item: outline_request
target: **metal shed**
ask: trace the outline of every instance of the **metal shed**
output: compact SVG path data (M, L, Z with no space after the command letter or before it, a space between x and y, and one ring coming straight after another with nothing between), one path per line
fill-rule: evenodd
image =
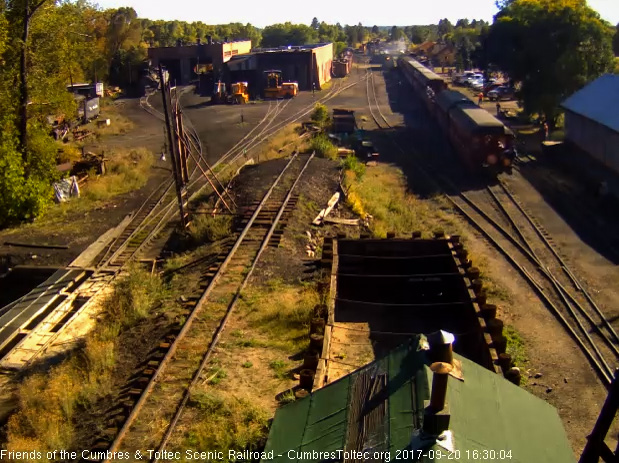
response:
M619 173L619 110L619 75L606 74L592 82L574 94L562 103L565 113L565 139L616 173Z
M280 408L275 416L265 450L263 461L343 462L364 461L391 461L397 459L426 462L439 461L494 461L568 463L575 460L557 411L549 404L463 357L454 354L454 359L461 364L461 375L447 375L445 408L440 414L442 421L439 428L428 428L426 421L433 422L438 415L427 407L427 400L435 397L433 389L445 388L435 383L422 336L392 351L386 356L295 402ZM431 429L438 429L439 436L433 435ZM367 452L367 456L360 456L360 452Z

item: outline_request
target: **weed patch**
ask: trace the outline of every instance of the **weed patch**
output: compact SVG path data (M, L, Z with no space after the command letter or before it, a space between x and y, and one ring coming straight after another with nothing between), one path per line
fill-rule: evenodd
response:
M367 213L372 216L370 228L374 236L384 238L388 232L393 231L400 235L409 235L413 230L418 230L424 233L430 233L439 228L443 229L447 232L457 230L455 223L451 217L443 213L439 208L427 201L420 200L407 192L406 180L401 170L391 165L383 164L370 168L359 179L359 169L351 162L351 168L347 168L344 173L343 182L348 191L346 200L349 207L357 214L364 218Z
M243 295L241 306L245 314L245 320L260 341L262 346L280 349L287 353L294 352L304 348L306 343L313 307L320 302L318 293L312 288L287 285L277 281L260 288L252 287Z
M229 459L229 450L241 451L246 450L252 451L261 448L268 434L268 412L248 400L240 398L233 398L225 396L216 391L209 392L195 393L188 402L189 406L200 410L187 432L179 448L185 449L190 448L199 451L222 451L224 459L209 459L201 460L207 462L236 461L236 459ZM185 452L181 451L181 455L185 456Z
M275 360L270 363L269 366L274 372L276 377L279 379L286 379L287 375L287 364L285 361L279 360Z
M337 159L337 148L328 138L325 134L321 133L313 137L310 143L310 149L316 152L320 156L333 160Z
M529 360L527 355L525 343L518 331L510 326L504 326L504 335L507 340L506 352L511 355L514 366L521 368L525 367ZM523 379L524 379L526 375L522 375Z
M230 235L232 223L232 217L227 215L219 215L215 216L205 215L197 215L189 226L189 234L192 241L196 244L203 244L206 242L213 242L224 238Z
M88 180L84 188L83 195L88 199L92 201L105 200L115 196L129 192L140 188L146 184L153 161L153 154L148 150L144 148L138 148L127 151L125 150L119 150L107 155L110 159L107 165L107 173L95 179Z

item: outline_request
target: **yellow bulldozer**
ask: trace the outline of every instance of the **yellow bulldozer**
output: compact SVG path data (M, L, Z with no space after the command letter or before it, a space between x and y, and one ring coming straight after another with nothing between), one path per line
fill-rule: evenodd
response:
M282 82L282 71L276 70L265 71L266 85L264 91L265 98L292 98L298 94L298 82Z
M249 99L248 84L247 82L236 82L231 85L231 93L230 98L232 104L244 104L248 103Z
M214 84L214 88L211 100L213 104L245 104L249 102L248 82L240 82L232 83L230 87L230 94L226 90L226 84L220 81L219 81Z

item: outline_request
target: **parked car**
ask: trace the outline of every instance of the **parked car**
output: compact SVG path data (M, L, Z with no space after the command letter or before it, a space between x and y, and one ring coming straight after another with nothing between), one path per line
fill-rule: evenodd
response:
M487 93L487 97L492 101L497 100L510 100L514 99L515 93L514 88L505 86L500 86L492 90Z
M469 77L468 76L465 82L465 85L470 86L474 83L472 82L482 81L482 83L484 78L483 74L479 73L476 73Z
M501 86L503 86L503 83L493 82L492 83L492 79L488 81L488 83L484 86L483 90L484 96L487 96L489 92Z
M476 74L472 71L467 71L462 74L455 77L453 81L456 84L461 85L465 85L466 82L468 78L469 78Z
M472 81L469 86L474 90L482 90L485 85L485 82L483 78L481 78Z

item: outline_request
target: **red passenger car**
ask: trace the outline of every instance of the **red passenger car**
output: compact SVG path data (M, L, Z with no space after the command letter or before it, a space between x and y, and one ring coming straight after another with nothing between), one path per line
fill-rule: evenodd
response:
M511 168L513 161L513 154L514 136L513 132L491 114L476 105L462 94L456 91L444 91L437 98L435 112L439 124L448 136L455 149L466 165L472 170L478 170L482 168L488 168L495 172L500 172Z

